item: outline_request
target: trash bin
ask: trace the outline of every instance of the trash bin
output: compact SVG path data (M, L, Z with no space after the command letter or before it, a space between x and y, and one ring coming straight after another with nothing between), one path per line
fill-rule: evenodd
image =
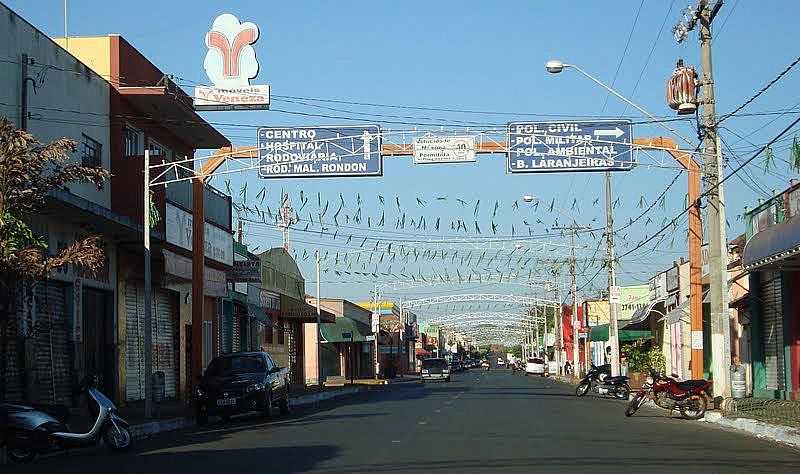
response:
M165 372L161 371L155 371L152 375L152 398L153 402L158 403L162 402L165 398Z
M743 398L747 396L746 379L745 367L740 364L731 365L731 396L734 398Z

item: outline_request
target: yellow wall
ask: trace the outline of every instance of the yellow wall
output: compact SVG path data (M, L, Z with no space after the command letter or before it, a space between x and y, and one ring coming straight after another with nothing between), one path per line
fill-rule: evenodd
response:
M600 325L609 323L609 308L608 301L603 300L599 301L587 301L586 304L588 308L588 322L590 326Z
M98 37L69 37L68 41L64 38L52 38L55 42L68 51L95 72L107 80L111 78L111 71L110 36L100 36Z

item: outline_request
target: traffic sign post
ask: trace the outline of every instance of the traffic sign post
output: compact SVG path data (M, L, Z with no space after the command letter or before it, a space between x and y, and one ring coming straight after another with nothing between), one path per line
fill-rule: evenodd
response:
M635 164L632 153L632 122L625 120L583 122L574 121L554 122L516 122L508 124L507 170L512 173L586 171L627 171L632 169Z
M259 128L258 135L259 176L263 178L371 176L381 176L383 172L381 150L381 139L380 128L376 125L355 126L290 128Z

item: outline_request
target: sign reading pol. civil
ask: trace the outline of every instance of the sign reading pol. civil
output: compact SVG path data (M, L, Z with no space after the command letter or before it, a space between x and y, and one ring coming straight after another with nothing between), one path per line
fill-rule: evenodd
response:
M383 171L382 165L380 128L375 125L359 126L316 127L300 128L259 128L258 133L259 175L263 178L360 176L381 176Z
M635 164L632 153L632 125L630 121L616 120L610 121L576 122L529 122L509 123L508 128L508 141L507 168L509 172L553 172L576 171L629 171Z

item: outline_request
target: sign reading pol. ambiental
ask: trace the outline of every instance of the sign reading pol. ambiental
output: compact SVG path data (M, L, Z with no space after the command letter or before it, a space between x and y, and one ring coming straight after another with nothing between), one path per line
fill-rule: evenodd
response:
M298 128L259 128L258 133L259 175L263 178L308 177L382 176L383 169L382 165L380 128L376 125L359 126L318 127Z
M507 170L513 173L538 172L594 171L628 171L635 165L632 153L632 125L630 121L620 120L614 121L577 122L529 122L509 123L508 130Z
M413 156L415 164L427 164L461 162L472 162L476 161L476 141L474 136L424 136L413 139Z

